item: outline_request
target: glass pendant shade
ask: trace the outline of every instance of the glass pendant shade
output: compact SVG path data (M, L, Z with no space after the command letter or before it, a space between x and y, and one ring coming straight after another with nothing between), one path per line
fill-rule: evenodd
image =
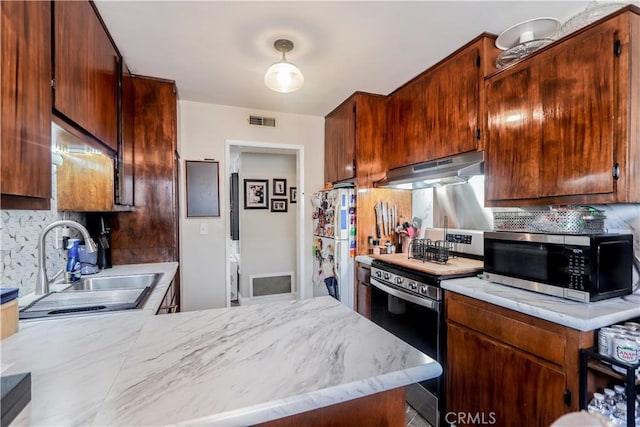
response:
M264 81L265 85L271 90L282 93L287 93L295 91L301 88L304 82L304 78L299 68L286 60L285 53L289 51L293 48L293 43L287 40L281 39L275 42L274 46L278 51L282 52L282 59L269 67L265 74Z
M304 82L304 78L300 70L293 64L288 62L283 57L282 61L272 64L267 71L264 78L265 85L272 90L283 93L293 92L301 88Z

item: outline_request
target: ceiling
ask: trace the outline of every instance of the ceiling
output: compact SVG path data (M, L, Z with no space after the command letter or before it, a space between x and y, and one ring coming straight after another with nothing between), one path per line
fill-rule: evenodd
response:
M514 24L536 17L549 16L564 21L582 10L589 4L585 1L390 1L386 2L298 1L269 2L225 1L128 1L96 0L95 4L132 73L176 80L179 99L260 110L324 116L355 91L388 94L483 32L498 34ZM272 46L277 38L289 38L296 46L286 57L301 69L306 79L302 90L287 94L272 92L263 83L264 73L270 64L279 60L280 55Z

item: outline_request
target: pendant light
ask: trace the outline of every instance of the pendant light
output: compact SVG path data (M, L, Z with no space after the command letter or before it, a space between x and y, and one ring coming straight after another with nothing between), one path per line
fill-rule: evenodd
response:
M284 39L279 39L274 42L274 47L277 51L282 52L282 60L271 65L266 72L264 79L264 83L268 88L277 92L286 93L292 92L301 88L304 82L304 78L298 67L286 60L285 53L291 51L294 45L290 40Z

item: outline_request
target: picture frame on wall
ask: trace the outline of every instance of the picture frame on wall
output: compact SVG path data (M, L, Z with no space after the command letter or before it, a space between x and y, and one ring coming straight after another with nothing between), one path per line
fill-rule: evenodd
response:
M268 196L268 179L244 179L244 209L268 209L269 205L268 204L269 197Z
M290 187L289 202L292 204L297 203L297 187Z
M271 198L271 212L288 212L287 199L277 199L273 198L272 200Z
M274 178L273 181L273 195L276 196L286 196L286 179L280 179Z

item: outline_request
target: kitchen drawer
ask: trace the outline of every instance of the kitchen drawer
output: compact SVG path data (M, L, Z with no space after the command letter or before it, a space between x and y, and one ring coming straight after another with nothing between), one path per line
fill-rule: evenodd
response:
M365 284L369 284L370 280L371 268L370 266L366 265L359 264L357 270L357 278L358 282Z
M567 328L562 326L490 304L453 293L447 293L446 308L448 321L457 323L513 347L532 354L559 366L564 366L567 347L567 338L564 332Z

